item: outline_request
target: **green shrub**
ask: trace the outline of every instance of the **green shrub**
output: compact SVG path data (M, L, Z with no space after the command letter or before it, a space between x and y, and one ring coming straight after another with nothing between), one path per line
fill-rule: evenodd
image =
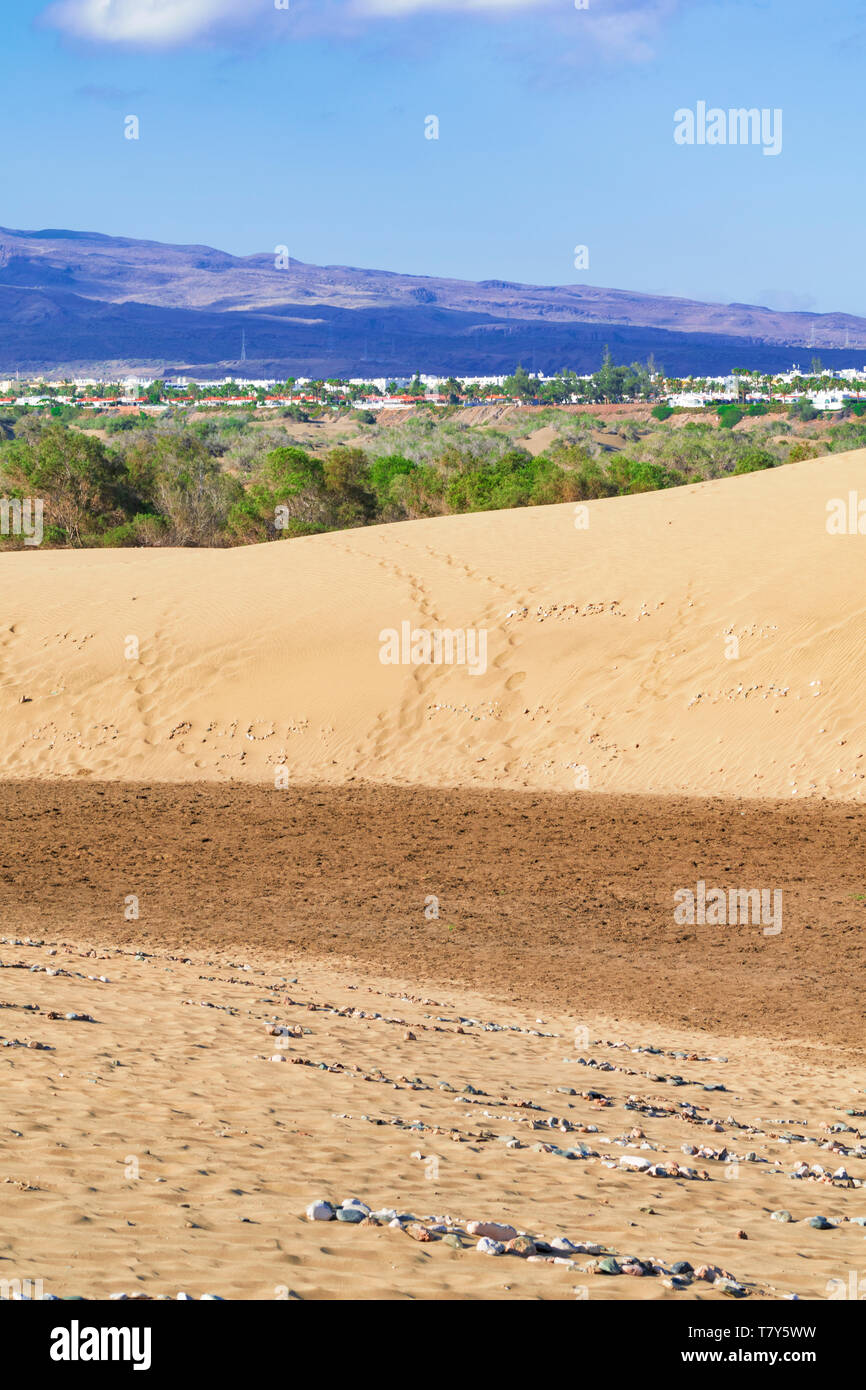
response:
M733 470L735 474L740 475L775 467L777 463L776 458L769 451L758 448L752 448L743 453L738 460Z

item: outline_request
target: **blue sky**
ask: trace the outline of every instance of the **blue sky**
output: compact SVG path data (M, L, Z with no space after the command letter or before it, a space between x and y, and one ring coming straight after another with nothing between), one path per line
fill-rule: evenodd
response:
M183 243L205 243L242 255L287 245L296 259L465 278L589 284L791 308L866 314L863 262L866 10L862 0L837 0L823 7L801 0L592 0L581 10L570 0L293 0L284 9L266 0L20 0L4 13L4 81L0 95L4 156L4 226L29 229L63 227ZM782 109L783 147L776 158L751 145L676 145L673 113L701 102L712 106ZM139 117L140 139L124 139L126 116ZM589 247L589 269L575 270L574 247ZM439 140L425 139L425 117L438 116Z

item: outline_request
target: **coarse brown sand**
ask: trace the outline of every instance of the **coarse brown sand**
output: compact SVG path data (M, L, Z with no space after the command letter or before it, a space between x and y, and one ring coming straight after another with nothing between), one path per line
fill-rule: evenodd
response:
M363 785L273 790L245 786L1 783L0 920L22 932L62 931L65 938L184 951L221 948L332 958L425 981L458 982L506 1002L567 1010L577 1024L588 1011L671 1026L775 1037L806 1049L815 1044L863 1056L862 985L866 955L864 864L865 811L849 804L739 803L727 800L465 791ZM768 937L760 924L676 925L674 892L703 880L709 886L771 889L782 892L782 932ZM126 920L130 895L137 899L139 918Z

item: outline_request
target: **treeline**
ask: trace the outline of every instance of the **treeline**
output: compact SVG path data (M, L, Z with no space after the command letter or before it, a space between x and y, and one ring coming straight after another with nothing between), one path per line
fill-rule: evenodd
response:
M775 434L714 429L709 423L690 423L678 430L626 421L618 426L622 448L610 452L595 437L600 423L589 417L550 413L556 439L536 457L507 433L424 419L387 429L371 426L358 443L338 443L319 452L300 447L283 428L262 429L239 417L190 423L173 420L154 422L104 438L57 422L26 419L5 425L7 436L0 444L0 497L44 500L44 544L58 546L229 546L429 516L586 500L654 490L769 467L830 450L866 446L866 423L850 422L831 431L829 440L781 442ZM0 535L2 547L23 544L15 535Z
M564 368L550 380L542 381L531 376L522 365L503 382L503 392L511 398L545 404L560 404L572 402L592 404L654 401L658 399L664 386L663 374L651 357L646 364L635 362L628 366L614 364L610 351L605 347L601 368L587 378L577 376L574 371ZM462 390L462 383L452 381L445 384L448 389Z

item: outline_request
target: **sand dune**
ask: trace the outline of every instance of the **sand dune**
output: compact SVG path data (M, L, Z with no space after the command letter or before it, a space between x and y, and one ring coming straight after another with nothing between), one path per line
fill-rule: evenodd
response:
M233 551L33 552L0 555L0 782L4 781L0 1033L7 1125L0 1139L0 1296L33 1285L55 1294L215 1294L231 1298L857 1298L865 1178L860 1044L861 815L851 806L799 806L789 798L861 799L866 769L861 644L866 606L866 541L826 531L827 503L857 490L866 469L864 451L734 479L611 501L416 522ZM785 931L674 926L674 889L702 878L785 889ZM416 642L446 628L479 638L475 664L382 664L383 632ZM536 1256L487 1258L468 1228L472 1221L505 1221L536 1239ZM406 1221L307 1221L310 1202L357 1197Z
M866 542L861 536L827 534L827 503L864 486L866 450L671 491L589 503L584 518L570 505L418 521L230 551L17 552L0 558L0 684L3 706L0 777L88 776L103 779L273 781L280 766L290 781L369 779L399 783L773 796L862 798L866 769L862 647L866 606ZM431 632L446 628L486 634L486 665L382 665L380 633L407 624Z

